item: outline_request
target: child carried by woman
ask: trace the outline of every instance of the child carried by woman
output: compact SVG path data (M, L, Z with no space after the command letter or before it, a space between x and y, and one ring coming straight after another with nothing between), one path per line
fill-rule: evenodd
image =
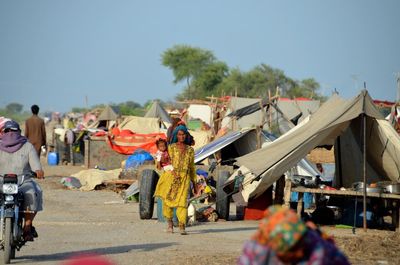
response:
M172 171L173 169L173 167L171 163L171 159L168 153L167 142L165 139L159 139L156 141L156 145L158 150L155 155L156 167L160 170L162 169L166 171Z

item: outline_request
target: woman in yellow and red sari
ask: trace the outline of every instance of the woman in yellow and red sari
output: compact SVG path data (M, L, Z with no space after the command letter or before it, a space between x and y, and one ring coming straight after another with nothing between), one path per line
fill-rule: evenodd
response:
M165 171L162 173L158 182L154 196L162 198L163 204L163 214L168 223L167 232L173 233L173 210L175 207L179 223L179 230L182 235L186 235L185 226L187 218L188 197L190 186L190 180L194 183L196 182L196 177L194 161L194 151L192 147L190 147L190 136L185 125L179 125L174 130L172 136L172 143L168 147L168 151L171 161L173 167L173 171ZM194 184L194 189L196 189Z

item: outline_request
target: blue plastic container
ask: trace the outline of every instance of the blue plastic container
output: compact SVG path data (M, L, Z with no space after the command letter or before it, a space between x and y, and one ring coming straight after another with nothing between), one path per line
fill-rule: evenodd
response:
M55 152L49 152L47 157L47 161L48 165L53 166L54 166L58 165L59 161L59 154Z

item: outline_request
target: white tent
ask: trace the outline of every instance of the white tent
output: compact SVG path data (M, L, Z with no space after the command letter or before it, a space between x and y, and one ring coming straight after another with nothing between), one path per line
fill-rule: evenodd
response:
M144 116L144 117L149 118L159 118L165 122L167 123L171 123L171 119L169 115L165 109L161 106L158 100L155 100L150 108Z
M122 130L130 130L135 133L145 134L154 133L158 133L162 131L160 127L160 119L158 118L151 118L132 116L128 116L124 118L124 119L118 127Z
M345 100L335 95L317 110L308 121L306 120L264 148L244 156L237 158L237 165L246 167L254 174L254 180L252 184L252 190L247 194L249 198L260 195L285 172L295 165L313 149L318 146L329 145L335 145L336 161L335 184L339 187L349 187L351 183L363 180L362 159L362 118L365 113L366 118L367 182L385 180L400 181L400 137L386 120L382 116L374 105L367 91L362 91L358 96L351 100Z

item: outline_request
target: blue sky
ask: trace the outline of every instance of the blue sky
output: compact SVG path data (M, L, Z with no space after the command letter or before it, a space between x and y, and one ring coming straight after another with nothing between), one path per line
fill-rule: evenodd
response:
M260 1L219 0L192 1L186 0L150 1L90 0L80 1L28 0L22 1L2 0L0 4L0 108L11 102L20 102L27 109L33 104L38 104L42 110L67 111L74 107L85 106L86 96L89 106L101 103L118 103L132 100L142 104L150 99L158 98L169 100L182 90L184 83L174 85L172 72L161 64L161 53L176 44L184 44L211 50L217 58L232 67L248 70L261 63L283 70L288 76L299 80L313 76L321 85L321 92L328 97L335 87L343 98L350 98L358 94L364 82L373 98L385 100L396 100L396 73L400 71L400 1L341 0L331 1Z

